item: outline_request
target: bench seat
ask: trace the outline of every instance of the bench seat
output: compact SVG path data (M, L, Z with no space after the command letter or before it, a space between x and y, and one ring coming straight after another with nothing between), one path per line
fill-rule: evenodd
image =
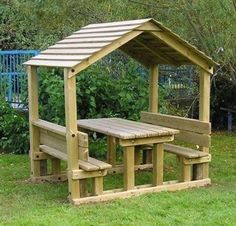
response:
M91 171L104 170L108 169L112 167L113 166L109 164L91 157L89 157L88 160L79 160L79 168L80 168L86 171ZM53 148L46 145L40 145L40 150L50 155L55 157L56 158L63 159L61 160L67 161L67 154Z

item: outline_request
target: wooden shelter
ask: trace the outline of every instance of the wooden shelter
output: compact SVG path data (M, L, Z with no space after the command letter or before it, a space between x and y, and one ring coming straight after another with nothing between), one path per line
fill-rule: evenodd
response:
M59 180L68 179L69 189L69 199L74 204L102 201L153 192L183 189L190 187L204 186L211 183L208 177L208 164L211 157L209 153L211 127L209 122L210 108L210 79L213 72L213 68L217 63L154 19L135 20L95 24L88 25L57 43L25 63L28 68L30 130L30 143L31 175L32 179ZM141 112L141 121L150 124L135 124L136 130L131 132L136 136L125 136L118 134L118 138L112 136L112 132L108 134L108 163L89 157L88 136L84 131L91 129L86 121L77 121L76 90L76 75L100 59L118 48L139 62L150 70L150 83L149 112ZM199 102L199 120L171 116L158 113L158 64L166 64L179 66L189 64L198 66L199 70L200 97ZM40 119L38 111L38 91L37 70L38 66L64 68L64 80L66 127L60 126ZM163 147L165 151L176 155L181 159L182 173L179 182L163 182ZM110 191L103 191L103 178L109 171L116 172L125 171L124 180L124 188ZM153 167L153 184L144 186L135 186L133 170L146 167ZM116 166L115 157L115 143L119 142L124 148L124 166ZM199 150L195 150L165 143L173 140L175 135L176 139L192 143L199 146ZM60 166L60 160L66 160L68 164L68 174L62 174ZM86 184L88 178L93 180L93 188L91 194L88 194ZM49 159L52 163L52 171L49 175L46 165ZM125 122L117 120L108 122L118 126ZM91 121L97 128L99 123L109 123L104 121ZM140 163L140 152L144 154L144 164ZM147 130L152 133L146 132L146 137L141 137L141 133ZM130 128L134 125L129 121ZM128 127L128 123L123 128Z

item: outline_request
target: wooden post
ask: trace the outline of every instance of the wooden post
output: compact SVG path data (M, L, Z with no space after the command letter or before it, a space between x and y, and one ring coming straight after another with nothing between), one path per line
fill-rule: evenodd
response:
M31 169L31 176L36 177L42 176L46 175L47 171L47 160L35 161L33 158L35 152L39 152L39 147L40 143L39 138L39 128L33 126L32 122L37 120L39 119L38 102L38 87L37 68L34 66L28 66L28 89L29 109L29 114L30 134L30 149Z
M116 163L116 138L111 136L107 136L107 162L113 166L111 167L115 167Z
M156 65L152 65L151 70L149 84L149 112L157 113L158 111L158 81L159 73L158 66ZM152 162L152 150L145 150L144 153L143 160L144 158L144 163L149 164Z
M152 155L153 163L153 186L163 185L163 167L164 153L163 144L154 144L153 147Z
M211 74L208 72L200 68L199 70L200 78L200 89L199 106L199 119L200 121L209 122L210 120L210 82ZM193 175L194 179L197 179L208 178L209 174L209 163L203 163L205 164L195 165L194 166L193 171ZM200 150L204 152L209 152L209 148L205 147L200 147Z
M103 177L101 176L102 177L97 177L93 178L93 182L92 193L94 195L102 195L103 191Z
M151 68L151 71L149 83L149 111L155 113L159 112L158 111L158 67L157 65L153 65Z
M127 146L129 147L124 147L124 190L132 190L134 187L135 183L134 164L134 146Z
M79 180L72 180L71 175L72 175L71 171L79 168L78 161L79 154L78 151L77 125L77 114L76 93L76 76L74 76L70 77L70 69L64 69L64 83L65 101L65 105L66 127L66 141L67 145L68 167L68 176L69 190L70 198L71 200L75 199L80 198L80 191Z

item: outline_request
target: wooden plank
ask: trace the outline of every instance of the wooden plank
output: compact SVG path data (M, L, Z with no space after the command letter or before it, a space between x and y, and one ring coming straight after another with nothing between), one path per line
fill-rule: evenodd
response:
M112 165L109 164L104 162L91 157L89 157L88 162L96 166L101 170L103 170L107 169L112 168Z
M147 137L161 136L170 135L177 133L179 131L175 130L166 128L153 125L150 125L133 121L113 118L103 118L99 119L88 119L78 120L78 125L84 129L88 129L89 130L94 131L119 138L124 139L131 139Z
M79 169L80 170L73 170L72 173L72 179L76 180L80 179L84 179L98 177L102 177L106 175L107 173L107 171L106 170L90 171L90 172Z
M105 37L120 36L128 32L126 31L118 31L120 32L115 31L114 32L98 33L100 32L96 33L89 33L77 34L75 33L65 38L81 38L96 37Z
M163 185L163 167L164 155L163 144L154 144L153 147L152 153L153 171L153 186Z
M91 38L93 37L89 38L85 38L69 39L65 39L61 41L57 42L57 44L61 43L65 44L66 43L91 43L106 42L111 42L115 40L120 38L120 36L116 36L118 37L102 37L98 38L100 37L96 38L97 37Z
M44 60L30 60L26 62L25 61L24 65L35 66L40 66L51 67L55 67L70 68L80 63L80 62L77 61L76 63L73 61L66 61L64 62L60 61Z
M211 138L210 136L205 134L200 134L191 132L183 131L179 131L181 132L174 137L178 140L180 140L189 143L197 145L206 147L210 147L211 143Z
M82 199L73 199L72 202L75 205L79 205L89 203L94 203L103 201L103 202L116 199L123 199L127 198L141 195L150 193L166 191L173 191L187 189L200 187L210 185L212 181L208 178L206 179L202 179L202 180L186 182L177 183L171 184L173 183L166 184L159 186L153 187L139 188L127 191L114 192L110 193L109 192L109 191L100 196L96 196L86 197Z
M181 130L184 130L192 132L207 134L211 134L211 124L208 122L204 122L199 120L186 118L177 116L174 116L162 114L147 112L141 112L141 121L143 122L150 123L156 125L164 126Z
M58 175L51 175L36 177L30 179L30 181L35 183L50 182L63 182L67 180L67 175L66 173L62 173Z
M94 24L90 24L82 28L83 29L93 28L108 27L122 26L131 25L139 25L148 21L152 19L141 19L139 20L128 20L124 21L112 22L104 23Z
M141 25L139 24L136 24L132 25L119 26L111 27L102 27L96 28L98 27L94 28L84 28L76 32L73 33L75 34L92 33L101 33L112 32L116 32L127 31L127 32L134 29L135 28L136 28Z
M33 160L44 160L49 159L53 159L56 157L47 154L43 152L39 151L40 152L34 152L33 156ZM31 157L31 152L30 155Z
M160 143L169 142L174 140L174 135L170 135L166 136L162 136L142 138L133 139L129 139L123 140L125 139L119 139L119 144L124 147L130 146L133 145L139 145L155 143Z
M79 167L84 170L87 171L95 171L99 170L99 167L95 165L90 163L90 162L82 160L78 160L79 164Z
M56 158L66 161L68 160L67 154L64 153L60 151L55 149L55 148L50 147L46 145L40 145L40 149L41 151L46 153L50 155L55 157Z
M66 154L66 140L65 136L58 135L53 133L47 132L47 130L40 129L40 144L48 146L58 150Z
M134 189L135 182L134 167L134 146L124 147L124 154L123 152L124 157L123 162L124 160L124 190L130 190Z
M114 174L123 173L124 171L124 166L122 165L116 165L116 166L111 168L107 170L108 172L108 174ZM153 168L153 165L151 164L143 164L139 165L135 165L134 168L135 171L146 170L148 169L149 170Z
M186 157L183 161L184 164L187 165L199 164L206 163L211 161L211 155L209 154L206 156L194 159L186 159Z
M70 43L61 44L59 43L49 47L48 49L81 49L79 48L87 49L100 48L105 46L111 43L109 42L100 42L102 43L98 42L100 43L76 43L68 44Z
M108 163L109 163L113 166L111 167L115 167L116 165L116 146L117 146L116 142L116 138L111 136L107 136L107 159Z
M69 78L70 70L66 69L64 69L64 85L65 105L66 127L66 137L67 149L68 167L69 175L71 171L79 168L78 163L79 158L78 151L78 142L77 119L77 112L76 91L76 78L74 77ZM70 200L72 199L79 198L80 196L80 187L79 180L72 180L71 176L69 176L68 177L69 188L70 196Z
M187 158L191 159L204 157L207 156L208 156L208 154L203 152L199 151L189 148L179 146L170 144L164 144L164 150L170 153L171 153Z
M54 123L49 122L44 120L38 119L39 120L34 120L32 123L33 125L38 127L52 132L60 135L65 136L66 134L66 128L62 126L58 125Z
M32 123L33 121L38 120L39 116L38 107L38 86L37 71L36 67L28 67L28 88L29 108L29 114L30 134L30 148L31 174L34 178L40 176L40 162L38 161L34 161L34 153L39 152L39 129L34 127Z
M155 113L158 111L158 67L155 65L154 64L151 68L151 71L149 83L149 111Z
M88 55L56 55L54 54L50 55L42 54L32 58L34 60L49 60L66 61L80 61L89 57L92 54Z
M68 47L69 48L59 49L48 49L40 53L40 55L60 55L65 55L66 58L66 55L71 55L69 56L77 55L76 57L80 56L83 57L89 56L93 53L98 51L102 49L100 48L93 48L85 49L83 48L71 49ZM35 56L36 59L39 55L37 56ZM80 58L83 59L85 58ZM67 45L69 45L68 43Z

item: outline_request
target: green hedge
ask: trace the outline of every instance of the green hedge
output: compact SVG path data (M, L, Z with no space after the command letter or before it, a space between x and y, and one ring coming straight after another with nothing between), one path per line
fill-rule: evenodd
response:
M17 153L19 154L28 152L29 148L29 140L28 121L26 116L16 111L6 102L2 99L0 99L0 150L9 151L7 152Z

